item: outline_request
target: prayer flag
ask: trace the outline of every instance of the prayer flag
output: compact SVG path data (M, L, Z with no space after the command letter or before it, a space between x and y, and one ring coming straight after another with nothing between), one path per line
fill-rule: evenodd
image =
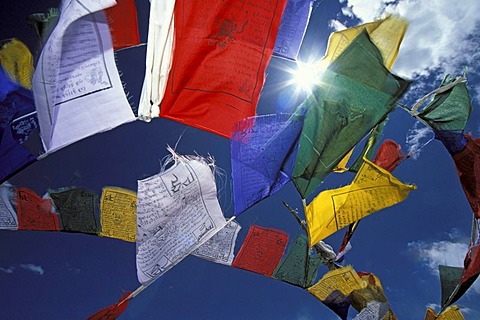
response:
M20 188L16 188L15 200L18 220L18 230L31 230L54 231L60 231L58 216L52 213L52 204L50 199L41 199L34 191L27 188L22 187Z
M114 0L74 0L72 1L63 1L59 21L49 37L40 56L37 68L33 77L33 89L40 127L42 141L47 154L94 134L112 129L124 123L136 120L126 98L114 60L111 40L103 9L114 4Z
M352 319L354 320L397 320L396 316L392 312L388 303L384 302L372 301L367 304L365 308L363 308L357 316Z
M374 155L374 150L378 143L379 139L383 132L386 124L388 120L388 117L381 122L372 129L366 142L362 150L355 161L348 169L352 172L358 172L363 162L363 158L372 159Z
M94 314L88 317L87 320L114 320L118 318L126 309L128 304L128 299L126 299L130 296L131 292L126 292L120 299L118 303L112 305L100 310Z
M13 81L30 90L32 86L31 80L34 69L33 64L33 57L27 46L22 42L15 38L13 38L6 41L2 42L0 49L0 64L11 79Z
M280 114L251 117L240 121L236 126L231 139L231 154L234 206L236 216L263 199L270 196L290 181L292 175L299 137L303 123L303 119L289 119L289 115Z
M93 234L97 234L99 230L95 217L95 212L97 196L94 192L83 188L68 188L68 189L55 192L50 191L49 194L60 216L62 227L62 231L88 233Z
M58 21L60 12L59 12L58 8L49 8L46 13L37 13L31 14L28 18L28 24L35 29L42 45L45 43L53 29Z
M217 263L228 265L232 264L234 257L234 250L237 237L241 227L236 221L232 221L227 224L216 234L206 242L202 245L192 252L192 255Z
M401 151L401 146L394 141L390 139L386 139L380 146L374 159L373 162L380 167L390 172L392 172L403 160L408 157Z
M14 198L15 192L12 186L7 182L0 185L0 229L14 230L18 230L18 223L17 214L13 207L12 203Z
M416 185L408 185L403 183L397 179L387 171L364 158L364 162L351 185L336 189L323 191L305 208L305 213L308 226L309 237L311 246L342 228L370 214L398 203L405 199L410 191L416 189Z
M252 225L250 228L245 240L240 249L232 265L234 267L261 274L270 277L279 263L285 250L288 240L288 234L280 230Z
M320 83L315 87L311 96L298 108L295 116L304 114L305 118L296 161L293 180L303 199L309 195L322 183L324 179L356 144L376 125L382 121L392 109L395 102L406 89L410 83L391 74L383 65L381 54L372 42L366 32L362 32L354 40L330 66L320 76Z
M255 115L255 111L265 79L265 71L272 54L279 25L287 0L269 0L254 2L233 0L217 1L194 1L178 0L175 4L174 16L175 24L175 49L166 90L160 108L160 116L174 120L229 138L233 132L234 126L241 119Z
M136 258L138 279L142 283L150 282L162 275L207 241L224 227L226 222L218 202L214 176L211 168L214 164L206 162L202 157L176 155L171 149L173 165L169 168L151 177L138 181L137 206L137 253Z
M450 306L444 311L438 315L429 307L428 306L426 314L425 316L425 320L464 320L463 314L461 313L460 309L456 306Z
M134 242L136 241L136 212L137 196L135 192L117 187L103 187L100 203L100 217L102 229L99 236L103 236L120 239L125 241Z
M444 306L452 295L460 281L462 277L463 273L463 267L455 267L451 266L439 265L439 271L441 286L441 305Z
M279 28L274 48L273 54L277 56L293 60L296 60L301 47L306 30L313 8L313 0L288 0L287 4L284 11Z
M311 286L312 282L315 281L317 274L317 270L322 260L319 255L311 255L308 245L308 241L304 235L298 235L290 249L282 261L278 266L273 275L274 278L287 283L304 288Z
M113 49L116 50L137 45L140 43L137 18L137 14L134 0L116 0L117 4L109 8L105 9L108 24L111 34Z

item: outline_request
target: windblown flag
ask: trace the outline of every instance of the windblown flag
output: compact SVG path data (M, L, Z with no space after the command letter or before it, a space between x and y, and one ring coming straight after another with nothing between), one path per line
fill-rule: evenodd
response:
M312 12L314 0L289 0L283 14L275 43L273 55L293 60L296 60L301 47L308 23Z
M60 18L43 49L32 82L42 141L47 154L94 134L112 129L124 123L136 120L126 98L114 60L111 40L103 9L115 4L114 0L77 0L69 1L63 0Z
M274 278L287 283L304 288L311 286L313 281L316 279L318 268L322 260L319 255L311 255L309 246L308 245L308 241L305 236L299 234L282 261L276 269L273 275Z
M300 194L305 198L309 195L322 183L324 179L356 144L376 125L382 121L393 108L393 104L408 87L408 82L393 75L386 69L380 52L371 41L365 30L357 36L353 41L331 65L320 76L320 82L315 88L313 93L297 110L297 114L305 114L305 118L294 173L294 182Z
M134 242L136 241L136 210L137 196L135 192L117 187L103 187L100 203L100 217L102 229L100 236L103 236L120 239L125 241Z
M403 183L390 174L391 173L381 168L364 157L364 162L354 180L351 184L341 188L323 191L305 208L305 213L308 226L310 245L311 246L342 228L358 220L375 212L403 201L408 195L410 191L416 189L416 185L408 185Z
M60 231L58 216L52 213L52 204L50 199L42 199L32 190L23 187L21 188L16 188L15 200L18 220L18 230L31 230L54 231Z
M81 188L68 188L68 189L55 192L50 190L49 194L60 216L62 227L62 231L86 233L93 234L97 234L99 230L95 216L96 203L97 195L92 191Z
M120 299L118 303L112 305L100 310L94 314L88 317L87 320L114 320L118 318L126 309L128 304L128 302L127 298L130 296L131 292L126 292Z
M245 240L240 249L232 265L234 267L261 274L267 276L271 276L279 263L283 255L288 242L288 234L280 230L252 225L250 228Z
M289 115L280 114L251 117L243 120L237 124L231 139L231 154L234 206L236 216L263 199L270 196L290 181L292 175L299 137L303 124L303 119L289 119Z
M33 58L27 46L22 42L15 38L13 38L3 43L0 48L0 64L13 82L15 82L28 89L32 89L32 75L34 71L33 64Z
M374 159L373 162L380 167L390 172L392 172L403 160L408 157L401 151L401 146L394 141L390 139L386 139L380 146Z
M39 38L42 45L45 43L53 29L58 21L60 12L59 12L58 8L49 8L46 13L37 13L31 14L28 18L28 24L34 28Z
M444 306L452 295L452 299L453 298L452 294L455 290L461 279L463 274L463 267L455 267L451 266L439 265L439 271L441 286L441 305Z
M372 129L366 142L362 150L355 161L348 169L352 172L358 172L363 162L363 158L372 159L374 155L374 151L376 147L379 142L379 139L383 132L385 127L388 120L388 117L381 122Z
M18 223L17 214L12 204L15 192L12 186L6 182L7 183L0 184L0 229L14 230L18 230Z
M255 111L265 79L265 71L272 54L279 25L287 0L268 0L257 2L233 0L217 1L196 1L178 0L175 4L174 16L175 22L175 50L166 90L160 109L160 116L171 119L230 138L236 123L244 118L255 115Z
M116 50L137 45L140 43L136 8L134 0L116 0L117 4L109 8L105 9L105 12L112 39L113 49Z
M151 177L138 181L137 206L137 253L136 258L138 279L142 283L154 281L207 241L224 227L226 222L218 202L214 176L211 168L214 165L197 156L182 156L176 154L171 150L174 163L170 168Z
M425 320L464 320L463 314L461 313L460 309L456 306L453 306L449 307L444 311L438 315L429 307L428 306L427 310L425 317Z

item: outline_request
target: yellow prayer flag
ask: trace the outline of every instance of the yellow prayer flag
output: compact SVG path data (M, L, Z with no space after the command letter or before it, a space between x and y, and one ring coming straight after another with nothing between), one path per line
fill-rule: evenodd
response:
M33 58L31 52L25 44L19 40L12 38L0 47L0 63L4 70L9 76L11 79L27 89L32 89L31 81L34 70L33 63Z
M101 236L111 237L131 242L136 242L136 211L137 197L135 192L117 187L104 187L102 191L100 206L101 212L100 218L102 227Z
M364 162L351 185L336 189L323 191L308 205L304 208L308 227L309 238L310 246L325 238L344 227L370 214L403 201L408 195L410 191L416 189L416 185L408 185L403 183L396 178L389 172L382 168L376 165L368 159L364 158Z
M438 315L430 308L427 308L427 311L425 316L425 320L464 320L463 314L461 312L458 307L454 305L447 308L445 311Z
M335 290L341 292L346 298L352 291L366 288L367 284L365 281L361 280L356 271L351 266L347 266L342 268L332 270L328 272L314 285L306 289L314 296L321 301L325 301L330 294Z
M380 51L384 60L384 64L389 71L392 67L397 57L399 49L408 25L407 21L397 16L390 15L383 19L332 33L330 36L326 53L321 63L326 66L334 61L363 30L367 30L368 33L372 41Z
M354 148L352 148L345 156L337 165L333 170L333 172L342 173L348 170L347 166L346 168L348 162L350 158L353 153Z

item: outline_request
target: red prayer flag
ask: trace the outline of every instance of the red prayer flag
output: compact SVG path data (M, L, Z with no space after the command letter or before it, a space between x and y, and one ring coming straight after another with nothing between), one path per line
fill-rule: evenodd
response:
M476 245L476 246L471 247L465 258L464 265L464 271L462 277L463 278L459 281L463 284L473 277L477 278L480 273L480 245Z
M280 22L287 0L242 1L238 0L218 0L192 1L178 0L175 4L174 14L175 28L175 48L167 88L160 107L160 116L171 119L229 138L237 122L244 118L255 115L255 111L264 82L266 67L271 57Z
M137 45L140 43L136 9L134 0L116 0L117 4L112 7L105 9L104 11L106 15L112 39L113 49L116 50Z
M17 209L18 223L18 230L32 230L55 231L60 231L58 216L52 213L52 204L50 199L41 199L34 191L27 188L22 187L20 188L16 188L15 201Z
M87 320L113 320L118 318L126 309L128 304L128 300L125 299L132 293L130 292L126 292L121 298L118 303L112 305L100 310L94 314L88 317Z
M478 138L473 139L467 134L467 139L468 141L466 147L461 151L452 156L456 166L458 175L464 191L476 219L480 218L480 139Z
M280 230L269 228L265 228L253 225L250 228L245 240L232 265L234 267L250 271L268 276L272 276L275 269L279 263L284 253L288 240L288 234Z
M401 150L401 146L394 141L387 138L381 145L378 150L373 162L377 165L390 172L392 172L407 156Z

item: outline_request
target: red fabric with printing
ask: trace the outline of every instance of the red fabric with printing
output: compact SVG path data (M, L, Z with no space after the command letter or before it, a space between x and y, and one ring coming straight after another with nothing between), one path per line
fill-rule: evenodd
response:
M31 230L54 231L59 231L60 229L58 216L56 214L52 214L52 204L50 199L43 199L37 195L34 191L23 187L21 188L16 188L15 199L18 221L18 230Z
M140 43L136 8L134 0L116 0L117 4L115 6L105 9L104 11L106 15L112 39L113 49L116 50L137 45Z
M401 151L401 146L394 141L387 138L381 145L378 150L373 162L377 165L390 172L392 172L403 160L408 157Z

